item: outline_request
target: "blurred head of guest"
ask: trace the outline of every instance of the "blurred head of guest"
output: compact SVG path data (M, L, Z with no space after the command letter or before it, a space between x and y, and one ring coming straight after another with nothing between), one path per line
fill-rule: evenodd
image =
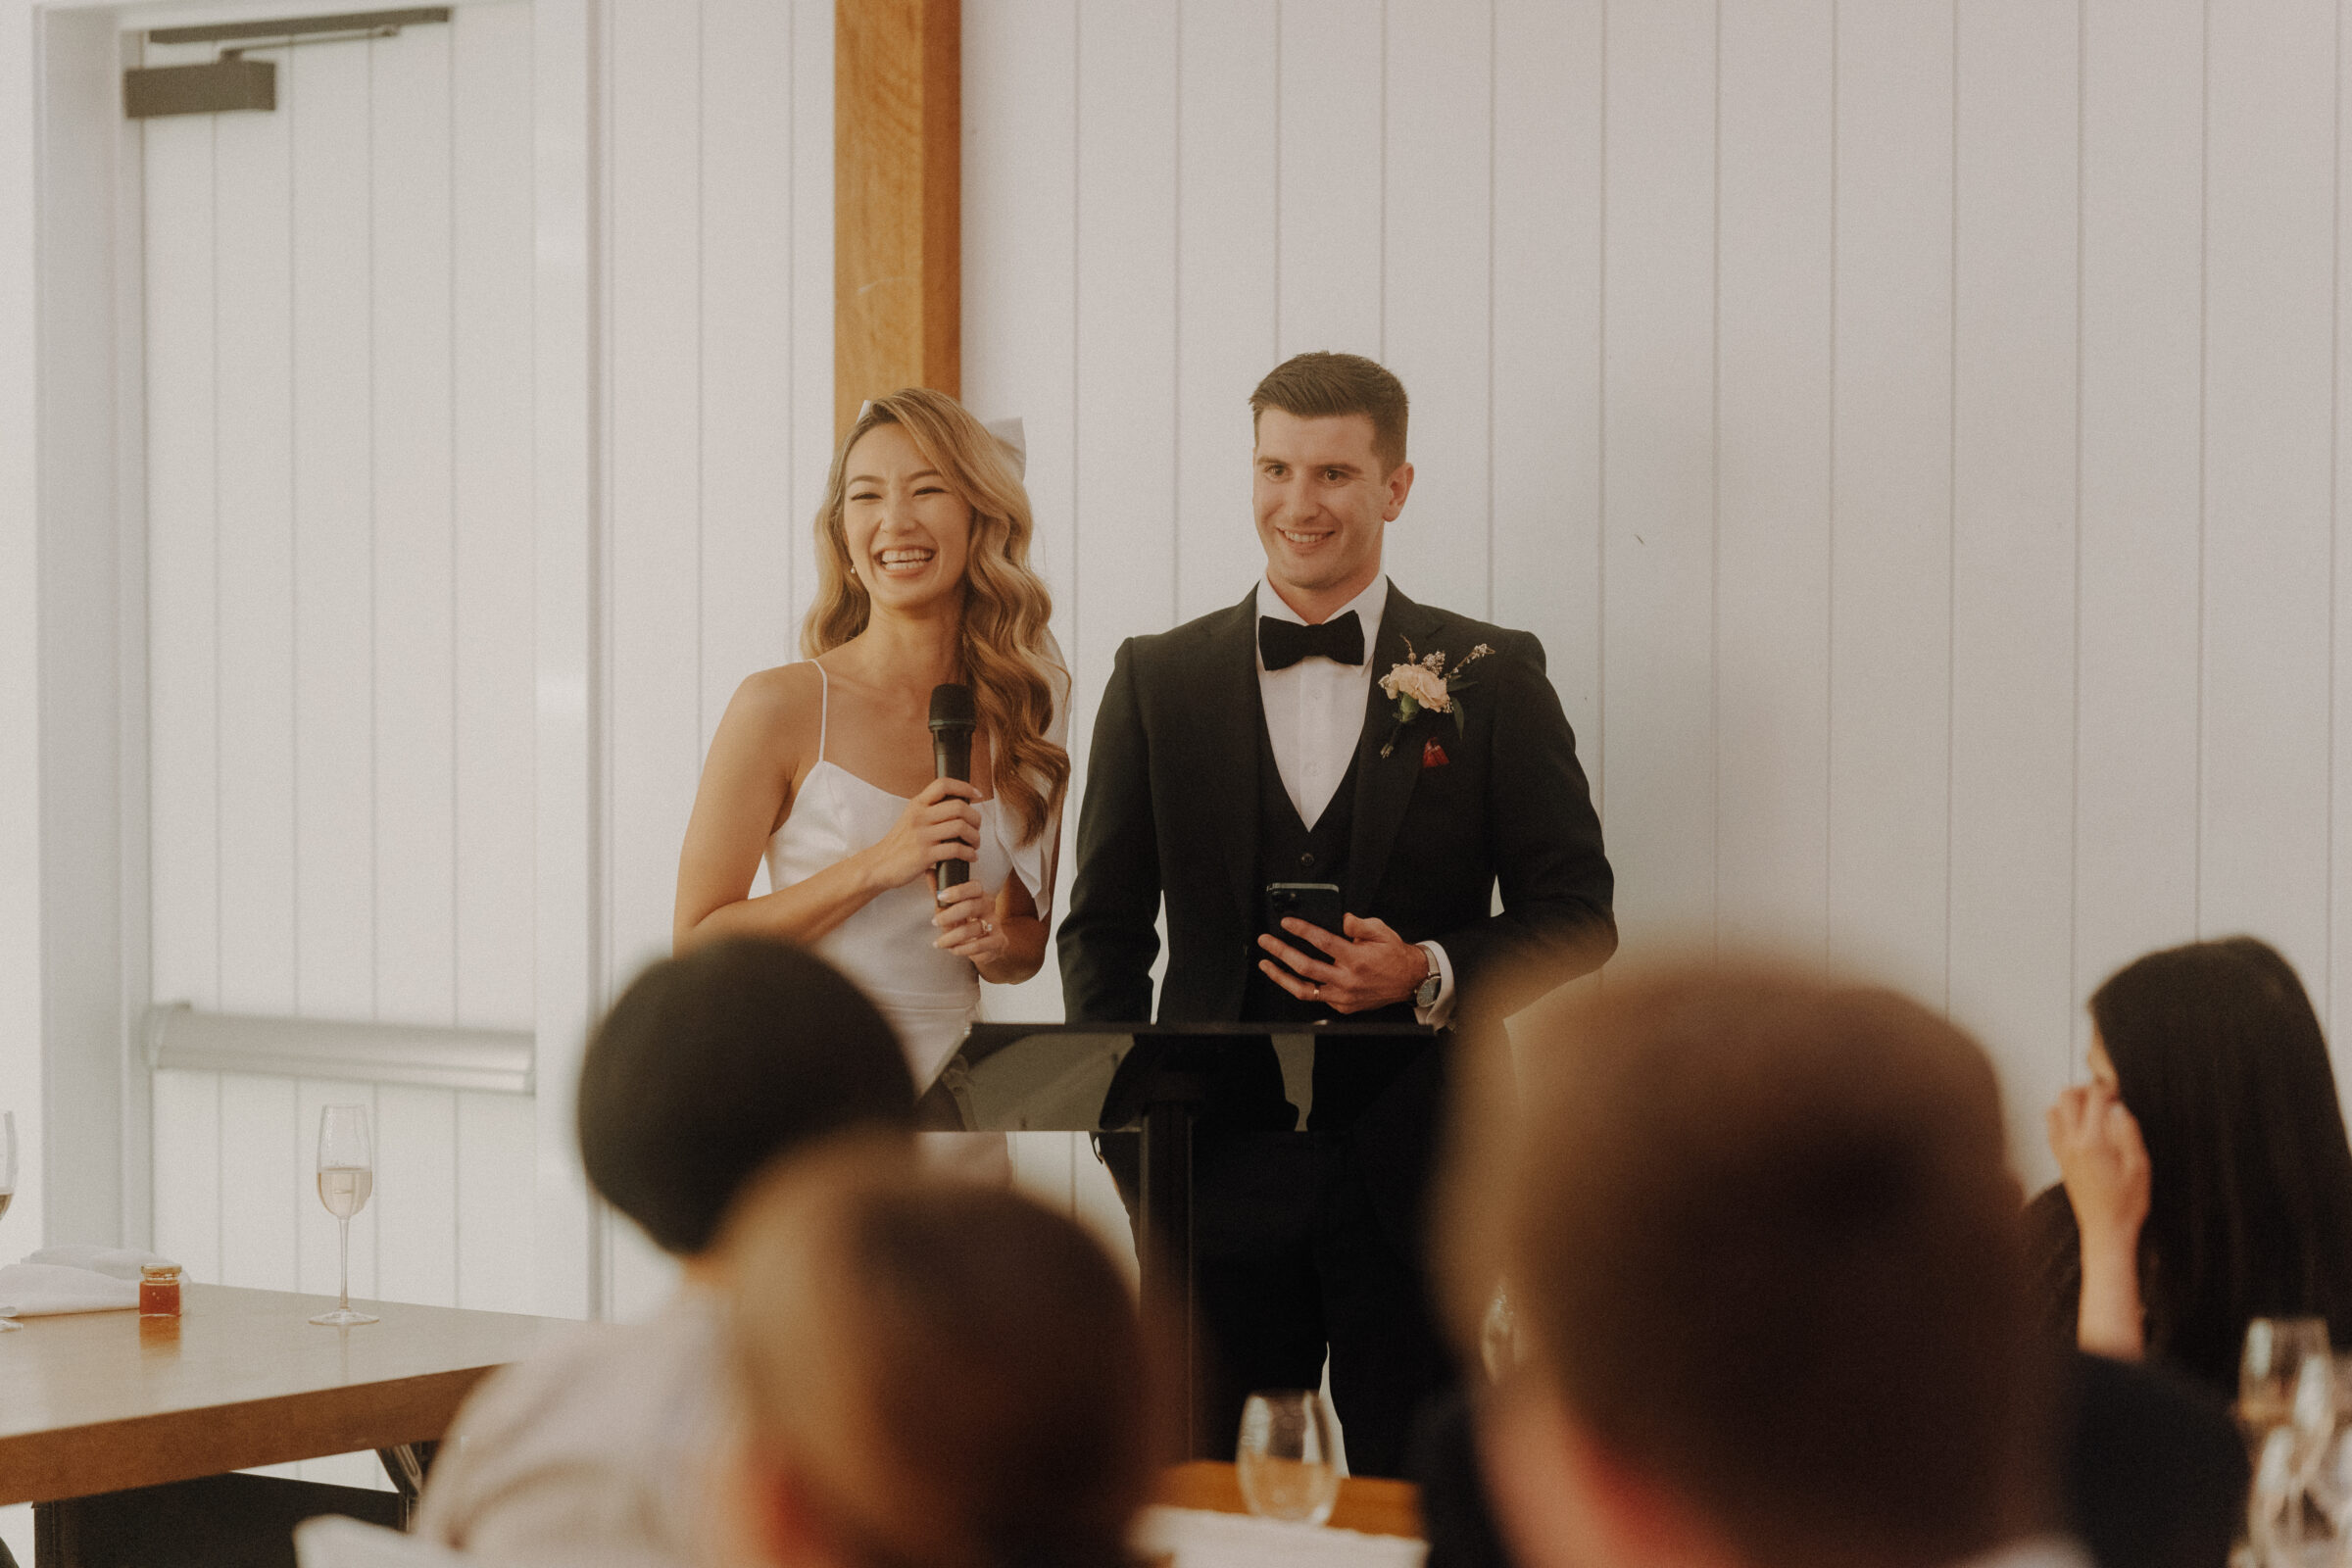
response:
M2352 1344L2352 1156L2326 1044L2312 1005L2292 967L2267 944L2242 936L2155 952L2124 967L2098 988L2088 1004L2095 1031L2084 1112L2120 1102L2122 1113L2109 1112L2116 1141L2138 1136L2146 1166L2138 1201L2146 1218L2126 1257L2136 1256L2146 1354L2232 1392L2246 1323L2253 1316L2323 1316L2337 1345ZM2059 1150L2071 1191L2086 1185L2085 1156L2104 1131L2085 1113L2083 1137ZM2087 1250L2104 1222L2092 1193L2080 1192L2094 1204L2080 1233Z
M1733 1564L1763 1568L1933 1568L2019 1545L2046 1516L2042 1354L2030 1329L2021 1266L2017 1186L2006 1168L1997 1082L1984 1052L1941 1018L1894 993L1766 967L1721 964L1613 979L1602 993L1521 1037L1517 1110L1498 1089L1465 1095L1444 1234L1457 1325L1472 1345L1499 1278L1512 1307L1518 1355L1488 1400L1482 1447L1497 1506L1523 1566Z
M644 1568L684 1568L709 1561L710 1490L730 1422L724 1286L733 1265L725 1220L765 1165L850 1128L907 1129L912 1119L913 1087L896 1035L852 982L808 953L767 940L732 939L650 966L624 993L589 1041L578 1089L577 1127L585 1168L597 1191L682 1261L680 1287L651 1319L625 1325L592 1324L484 1380L471 1395L436 1459L416 1527L425 1539L495 1563L629 1562ZM911 1154L912 1137L873 1133Z
M746 1432L733 1471L734 1509L752 1555L784 1568L1110 1568L1128 1563L1127 1533L1152 1483L1159 1390L1129 1287L1100 1245L1073 1222L1015 1193L930 1176L898 1153L852 1142L787 1165L751 1198L739 1222L733 1325Z
M655 963L631 984L592 1037L584 1058L577 1101L577 1126L586 1175L599 1194L637 1223L662 1250L691 1258L711 1251L729 1206L764 1164L832 1134L861 1126L911 1128L914 1090L903 1051L890 1025L858 987L818 956L779 942L738 938Z

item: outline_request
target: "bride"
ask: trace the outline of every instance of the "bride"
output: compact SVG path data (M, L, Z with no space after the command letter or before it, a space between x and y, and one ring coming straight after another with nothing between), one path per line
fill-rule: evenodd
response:
M836 457L815 524L821 586L801 635L806 662L751 674L733 697L711 742L682 851L672 930L676 952L727 936L765 935L808 945L859 982L900 1029L918 1087L928 1087L955 1051L977 1006L980 981L1011 985L1035 975L1044 957L1069 760L1064 748L1068 676L1048 626L1050 592L1026 563L1033 522L1013 456L952 397L911 388L867 403ZM969 782L935 778L928 715L934 686L968 683L978 717ZM971 863L969 879L933 897L933 866L950 858ZM750 897L755 871L764 856L773 892Z

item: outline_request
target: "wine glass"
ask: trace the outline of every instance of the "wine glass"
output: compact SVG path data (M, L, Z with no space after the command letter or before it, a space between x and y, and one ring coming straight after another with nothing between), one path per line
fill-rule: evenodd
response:
M2338 1561L2352 1560L2352 1356L2334 1358L2332 1415L2328 1434L2321 1446L2306 1487L2307 1496L2322 1514Z
M17 1184L18 1148L13 1111L0 1110L0 1216L4 1216L12 1201ZM11 1314L12 1309L0 1307L0 1332L15 1332L24 1328Z
M2298 1387L2303 1383L2303 1367L2308 1360L2329 1365L2328 1394L2332 1393L2331 1359L2327 1321L2317 1317L2283 1318L2255 1317L2248 1324L2242 1351L2237 1414L2253 1449L2258 1451L2269 1430L2295 1423Z
M1328 1520L1338 1497L1340 1478L1334 1458L1331 1412L1319 1392L1304 1389L1254 1392L1246 1402L1237 1450L1237 1467L1241 1489L1250 1514L1321 1526Z
M315 1324L343 1327L377 1322L377 1317L352 1310L349 1296L349 1223L370 1197L373 1183L371 1149L365 1106L355 1105L329 1105L322 1108L318 1151L318 1188L321 1202L338 1221L341 1246L341 1289L338 1308L308 1319Z
M2324 1459L2334 1423L2333 1362L2324 1318L2257 1318L2249 1322L2242 1351L2237 1418L2247 1444L2253 1478L2249 1495L2249 1527L2255 1560L2263 1564L2300 1560L2311 1521L2304 1502Z

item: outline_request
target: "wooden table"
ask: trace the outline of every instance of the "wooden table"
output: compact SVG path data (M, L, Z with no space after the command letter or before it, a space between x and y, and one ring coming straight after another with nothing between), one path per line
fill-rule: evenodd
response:
M1329 1526L1365 1533L1420 1539L1422 1530L1417 1488L1405 1481L1344 1477ZM1234 1513L1248 1512L1235 1466L1227 1461L1198 1460L1175 1466L1164 1472L1156 1500L1165 1506Z
M143 1319L129 1310L24 1318L24 1332L0 1334L0 1504L53 1501L306 1458L438 1440L464 1398L480 1377L539 1347L564 1321L514 1314L389 1303L356 1303L382 1321L346 1329L314 1326L305 1319L335 1304L332 1298L190 1284L180 1319Z

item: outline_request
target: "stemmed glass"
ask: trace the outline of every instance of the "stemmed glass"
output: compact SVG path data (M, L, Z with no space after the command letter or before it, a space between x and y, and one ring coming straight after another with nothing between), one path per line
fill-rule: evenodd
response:
M2241 1360L2238 1415L2256 1439L2272 1427L2288 1424L2295 1419L2295 1399L2306 1360L2330 1361L2328 1326L2324 1318L2255 1318L2249 1321Z
M379 1318L351 1309L349 1294L349 1222L365 1206L372 1191L373 1180L371 1149L365 1107L358 1105L329 1105L322 1108L318 1151L318 1189L322 1203L338 1221L341 1246L341 1289L338 1308L308 1319L313 1324L343 1327L376 1322Z
M11 1203L17 1185L18 1149L13 1111L0 1111L0 1216L4 1216ZM0 1332L20 1331L24 1325L0 1310Z
M2335 1427L2334 1377L2327 1322L2318 1318L2255 1318L2249 1323L2242 1352L2237 1415L2249 1444L2253 1474L2249 1497L2249 1530L2253 1559L2266 1565L2301 1561L2310 1532L2304 1501L2311 1495L2330 1522L2336 1510L2328 1504L2322 1471Z
M1331 1413L1319 1391L1282 1390L1252 1393L1245 1407L1237 1452L1237 1471L1245 1501L1252 1514L1320 1526L1328 1520L1338 1497L1340 1479L1334 1455Z

